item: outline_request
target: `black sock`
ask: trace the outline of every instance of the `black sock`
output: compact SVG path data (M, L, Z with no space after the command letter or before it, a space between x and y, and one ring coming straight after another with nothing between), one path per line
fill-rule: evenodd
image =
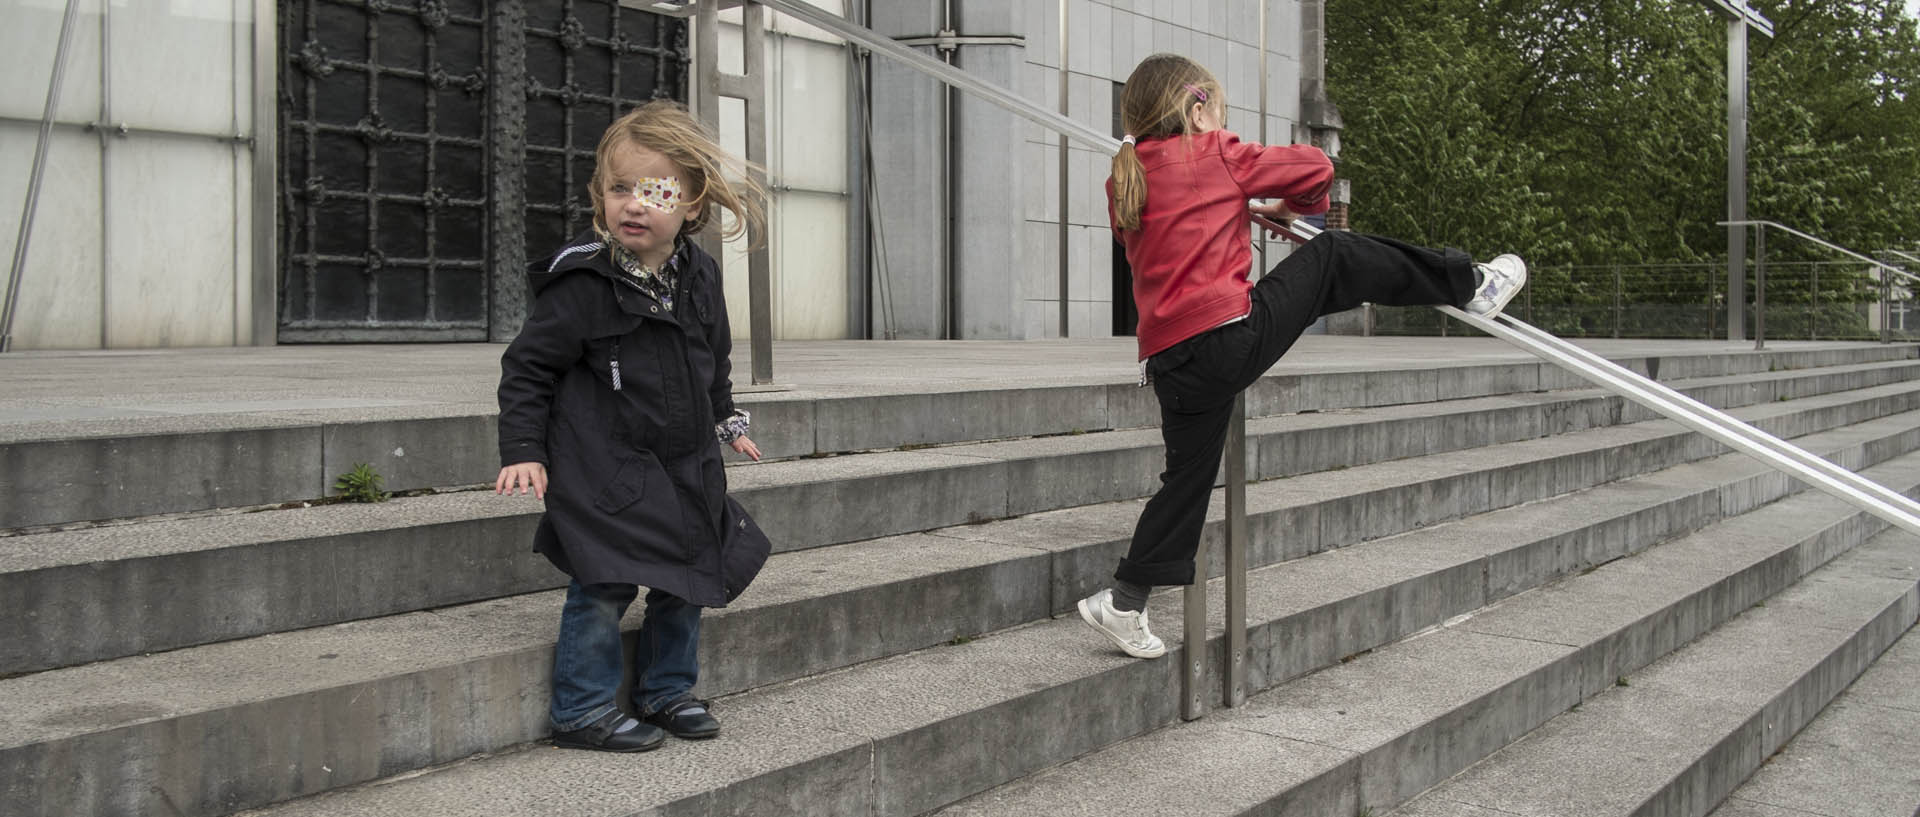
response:
M1124 612L1137 612L1143 610L1151 589L1150 585L1139 585L1116 579L1112 591L1112 602L1115 609Z

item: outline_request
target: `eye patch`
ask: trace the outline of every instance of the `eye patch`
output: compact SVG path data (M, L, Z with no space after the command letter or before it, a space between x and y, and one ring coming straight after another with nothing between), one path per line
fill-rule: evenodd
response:
M634 182L633 195L643 204L668 214L674 213L682 203L683 193L679 180L674 177L641 177Z

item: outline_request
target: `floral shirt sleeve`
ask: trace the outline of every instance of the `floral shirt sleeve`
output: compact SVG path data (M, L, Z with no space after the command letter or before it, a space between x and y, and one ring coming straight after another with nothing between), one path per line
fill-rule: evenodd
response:
M718 440L724 444L730 444L740 438L749 436L751 421L750 412L740 409L735 409L731 416L715 424L715 432Z

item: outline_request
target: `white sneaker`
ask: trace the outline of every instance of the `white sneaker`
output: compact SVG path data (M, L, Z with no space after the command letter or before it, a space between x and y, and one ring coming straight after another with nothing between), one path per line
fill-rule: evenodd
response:
M1127 654L1139 658L1158 658L1167 651L1164 643L1149 631L1146 611L1121 612L1112 605L1110 588L1103 590L1078 602L1078 609L1083 620L1091 627L1105 635Z
M1488 317L1496 316L1524 286L1527 279L1527 270L1524 261L1515 254L1502 254L1487 262L1475 265L1483 279L1473 298L1464 306L1467 312Z

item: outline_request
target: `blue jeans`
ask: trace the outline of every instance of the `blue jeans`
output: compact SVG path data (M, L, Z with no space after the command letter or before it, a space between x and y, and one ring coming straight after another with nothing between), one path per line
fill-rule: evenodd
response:
M636 585L610 584L583 585L576 581L570 584L562 613L560 632L555 651L550 717L555 730L574 730L594 722L616 708L615 699L625 671L620 628L621 618L639 593ZM645 612L634 658L634 684L631 696L635 714L643 717L690 696L697 677L697 653L701 608L662 591L652 590L645 597Z

